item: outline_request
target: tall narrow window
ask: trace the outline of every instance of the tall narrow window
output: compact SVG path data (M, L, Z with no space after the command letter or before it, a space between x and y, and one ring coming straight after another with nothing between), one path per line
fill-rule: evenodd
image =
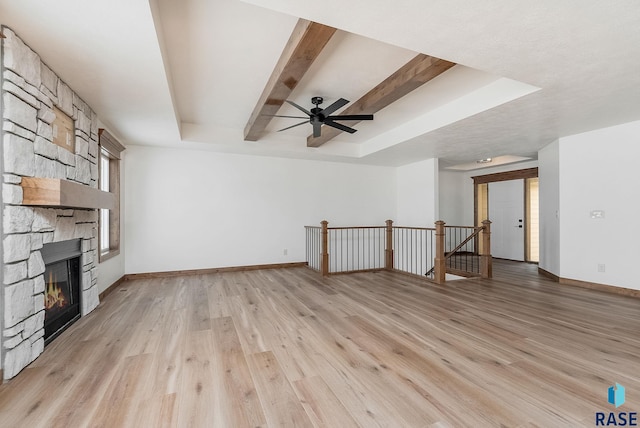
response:
M99 129L100 150L99 175L99 189L105 191L115 194L116 204L115 209L101 209L99 219L99 260L102 262L110 258L119 254L120 243L120 160L122 151L125 149L115 138L104 129Z
M526 260L532 262L539 262L539 178L528 178L526 181L526 226L527 248Z
M482 222L489 219L488 210L488 184L486 183L476 184L476 202L475 200L476 211L475 215L476 221L476 226L480 227L483 225ZM483 245L483 240L481 239L476 240L478 246L478 250L482 255L484 250Z
M101 254L109 251L110 247L109 230L109 209L100 209L100 250ZM110 159L108 153L104 149L100 151L100 190L108 192L110 191L109 184L109 169Z

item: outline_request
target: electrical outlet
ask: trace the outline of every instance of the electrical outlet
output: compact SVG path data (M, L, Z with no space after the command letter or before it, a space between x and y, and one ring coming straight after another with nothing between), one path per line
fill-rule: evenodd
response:
M284 249L283 251L283 255L286 255L284 256L288 255L288 249Z
M598 272L605 272L605 264L598 264Z

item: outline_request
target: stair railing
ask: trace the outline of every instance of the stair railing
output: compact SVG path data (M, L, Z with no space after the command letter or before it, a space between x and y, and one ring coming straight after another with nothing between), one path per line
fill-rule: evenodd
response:
M435 228L404 227L393 226L393 220L387 220L384 226L329 227L327 221L322 221L320 226L306 226L306 254L308 266L326 276L331 274L383 270L399 272L421 276L442 285L445 281L447 273L465 276L480 276L484 278L492 278L492 261L490 253L490 221L485 220L482 227L463 227L457 226L447 227L443 221L435 221ZM446 251L447 247L453 246L456 240L461 240L452 250ZM455 229L466 229L462 233Z

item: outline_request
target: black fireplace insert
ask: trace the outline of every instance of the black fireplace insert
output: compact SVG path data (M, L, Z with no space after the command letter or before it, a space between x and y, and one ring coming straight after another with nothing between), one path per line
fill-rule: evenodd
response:
M44 276L45 282L45 344L49 343L80 317L81 257L81 239L45 244L41 251L45 266L45 272Z

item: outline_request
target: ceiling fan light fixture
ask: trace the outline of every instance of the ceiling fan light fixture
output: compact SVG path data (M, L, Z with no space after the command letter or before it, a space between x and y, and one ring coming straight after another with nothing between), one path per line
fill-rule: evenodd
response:
M352 121L373 120L373 114L341 115L331 115L336 111L345 106L349 101L343 98L340 98L329 106L323 109L318 106L324 102L323 97L315 96L310 100L315 107L309 110L289 100L284 101L307 115L309 119L294 125L278 130L278 132L302 125L306 123L311 123L313 127L313 137L317 138L321 136L321 127L324 125L349 133L356 133L355 129L336 122L337 121ZM282 117L289 118L293 116L273 115L273 117Z

